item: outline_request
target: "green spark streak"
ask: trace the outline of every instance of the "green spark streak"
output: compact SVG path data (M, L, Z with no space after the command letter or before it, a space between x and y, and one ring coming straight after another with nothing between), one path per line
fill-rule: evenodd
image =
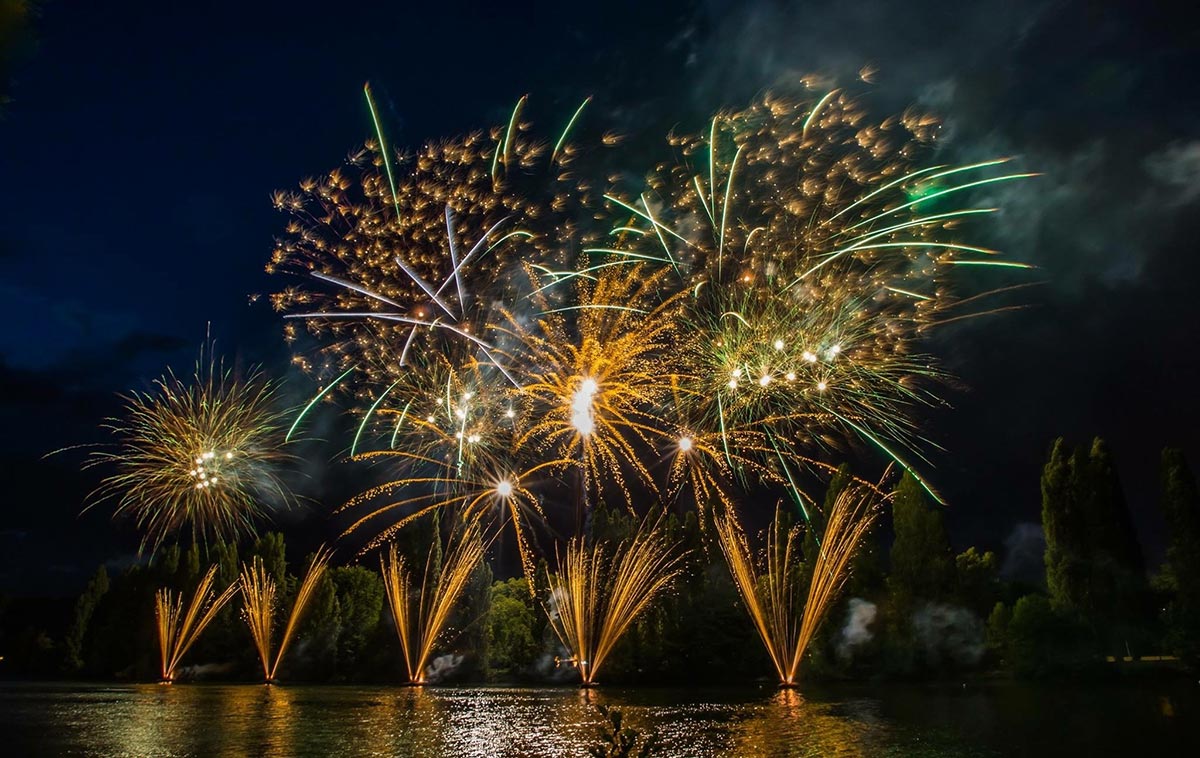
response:
M582 252L590 254L602 254L617 255L640 260L647 260L662 263L671 263L669 259L664 259L659 257L619 250L602 248L586 248Z
M931 248L956 250L991 255L997 255L998 251L953 243L942 243L920 240L912 240L870 245L856 245L826 254L826 258L803 273L795 280L785 287L784 292L811 274L845 254L859 251L902 248L900 249L927 247ZM966 263L1028 267L1024 264L1015 264L1006 262L988 261L969 262L963 261L949 261L949 263Z
M718 243L718 277L721 273L723 249L725 240L725 236L730 195L736 167L742 148L739 146L735 153L729 172L723 206L722 218L720 228L720 235Z
M861 197L838 212L829 218L829 222L834 220L870 199L917 176L944 168L946 164L942 164L918 170L902 176Z
M788 480L791 493L805 520L805 522L811 526L811 519L808 511L804 504L803 498L777 445L773 436L768 432L767 436L774 450ZM817 540L818 546L820 546L820 541L814 532L814 536Z
M723 404L720 390L716 396L717 401L721 436L727 464L733 469L733 465L730 453L726 430L726 424L723 409Z
M802 127L802 140L806 138L809 127L824 106L839 90L834 89L818 101L805 121Z
M586 305L573 306L543 311L538 315L545 315L562 312L582 310L616 310L632 312L642 314L648 314L648 311L631 307L602 304L592 304Z
M973 208L925 216L877 230L871 231L849 240L848 243L852 245L859 242L872 240L896 231L910 228L923 226L947 219L971 215L989 214L997 212L998 208Z
M605 193L604 198L630 211L640 217L648 221L653 225L659 226L665 231L686 244L691 244L688 240L680 235L672 229L664 225L657 224L653 219L634 206L630 205L611 195Z
M397 219L399 221L400 213L397 191L385 141L374 100L371 91L369 81L364 86L364 91L380 145L380 149L389 182L390 190Z
M739 320L742 324L748 328L751 327L749 323L740 313L733 311L728 311L721 315L722 319L728 316L732 316Z
M352 444L351 453L351 457L355 457L358 444L362 434L371 416L383 400L394 387L401 381L397 378L388 388L384 390L371 406L365 415L357 431Z
M710 204L715 214L715 192L716 134L717 118L715 115L712 120L710 128L709 151L709 165L710 181L709 185L710 193ZM713 221L715 226L715 217ZM710 213L710 216L714 215Z
M952 265L965 265L986 266L1029 269L1036 268L1032 265L1018 262L1008 261L997 261L955 260L947 262Z
M619 226L609 232L609 236L616 235L622 233L631 233L646 237L649 233L644 230L626 226Z
M513 133L520 110L527 99L528 95L523 95L517 102L513 110L505 135L503 150L504 159L503 161L506 172L509 164L510 148L512 143Z
M596 271L604 268L621 265L628 265L628 261L616 261L598 264L584 269L575 271L561 272L557 272L546 270L548 274L559 277L554 281L540 287L535 290L525 297L529 299L540 292L570 279L580 277L595 280L598 278L589 275L589 272Z
M932 199L971 188L1019 179L1032 178L1040 175L1036 173L1018 173L989 178L947 188L924 196L878 214L849 227L844 231L850 231L873 222L879 219Z
M292 436L310 410L329 392L347 376L357 368L353 365L322 390L308 403L297 417L290 429L285 437L285 442L289 442Z
M705 198L703 189L699 175L695 175L693 178L694 185L696 189L698 199L699 199L710 220L710 223L715 227L715 218Z
M389 445L389 449L394 449L396 438L399 430L406 416L412 401L410 400L405 405L395 426Z
M559 139L556 143L553 149L550 161L553 164L570 131L583 110L590 102L592 97L588 96L578 107L568 122Z
M906 295L921 300L931 300L931 297L914 292L894 287L885 287L885 289L896 293Z
M648 202L644 193L640 197L640 198L646 210L646 214L650 218L659 241L672 266L682 281L682 276L665 240L660 230L661 224L654 219Z
M938 504L945 505L945 501L929 485L907 462L874 435L859 425L841 415L834 413L836 417L853 428L878 447L906 471L911 474L918 483Z

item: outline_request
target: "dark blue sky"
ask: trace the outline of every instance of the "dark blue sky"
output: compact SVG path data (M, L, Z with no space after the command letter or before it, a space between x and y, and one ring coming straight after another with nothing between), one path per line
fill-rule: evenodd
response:
M947 117L949 159L1009 155L1046 177L995 196L1006 212L981 234L1016 258L1037 264L1048 284L1028 296L1029 310L946 332L932 345L962 380L952 411L931 417L929 433L949 451L935 456L934 480L948 496L955 543L1000 547L1038 514L1037 469L1052 436L1104 434L1115 448L1140 532L1153 551L1161 538L1154 508L1155 462L1162 443L1181 444L1200 466L1196 295L1200 186L1200 118L1195 81L1198 25L1182 11L1068 2L617 2L582 4L241 3L180 11L162 3L50 2L37 22L38 47L17 69L12 102L0 125L0 415L4 471L0 486L0 592L70 590L98 561L130 554L133 536L98 513L77 518L79 500L95 480L73 474L78 458L39 459L46 450L99 439L94 423L113 408L113 393L142 386L167 363L186 367L209 322L224 349L283 373L286 356L276 315L247 296L271 289L261 270L283 220L270 208L269 192L334 166L370 132L360 86L370 78L384 103L391 141L406 145L499 122L520 94L531 93L532 115L553 121L589 93L628 140L626 169L641 170L660 150L669 127L692 127L721 105L737 105L787 75L815 71L850 79L867 62L880 69L873 97L881 116L915 102ZM311 512L306 528L320 530L320 513Z

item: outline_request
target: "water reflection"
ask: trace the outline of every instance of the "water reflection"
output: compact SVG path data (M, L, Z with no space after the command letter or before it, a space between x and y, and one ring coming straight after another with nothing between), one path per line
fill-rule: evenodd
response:
M788 690L718 690L526 688L395 688L186 685L129 687L0 685L0 733L6 736L6 754L91 754L141 756L341 755L412 756L579 756L596 741L599 702L622 709L630 726L656 735L661 756L848 756L907 755L940 756L1016 754L1061 756L1082 751L1107 753L1129 744L1150 755L1195 737L1196 691L1177 692L1006 687L987 689L864 688L811 693Z

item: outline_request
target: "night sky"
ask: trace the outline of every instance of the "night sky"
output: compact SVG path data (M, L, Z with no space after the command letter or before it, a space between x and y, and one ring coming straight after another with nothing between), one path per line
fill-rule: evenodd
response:
M719 106L739 106L768 86L813 71L851 82L865 64L879 69L868 99L879 119L915 103L947 120L939 163L1007 155L1043 177L988 192L1004 212L972 230L973 238L1038 267L1040 286L1022 294L1027 309L944 329L929 346L958 378L949 410L931 414L926 433L946 450L932 452L931 479L948 500L952 541L1006 551L1011 572L1028 572L1022 551L1036 545L1039 467L1052 438L1105 436L1114 449L1137 528L1153 563L1161 552L1161 525L1155 509L1158 450L1178 444L1200 468L1197 284L1200 272L1200 100L1195 76L1200 27L1186 12L1128 4L986 0L978 2L623 2L465 7L456 3L237 3L204 12L173 10L168 3L48 3L36 21L37 46L14 71L10 102L0 121L0 514L0 593L72 593L102 560L116 568L134 559L137 535L102 512L78 513L98 475L78 473L80 452L41 457L50 450L102 440L96 424L116 408L116 392L142 388L168 364L186 371L209 326L223 352L286 378L298 397L313 390L310 380L290 373L278 316L249 296L274 289L262 268L285 221L270 206L270 192L334 167L371 132L360 88L369 79L382 101L390 142L409 145L502 122L520 94L531 94L531 117L555 124L587 94L626 138L621 169L640 172L668 152L663 138L672 127L694 130ZM296 534L330 539L325 511L350 471L314 474L305 493L315 502L283 519ZM317 468L337 469L338 444L329 443Z

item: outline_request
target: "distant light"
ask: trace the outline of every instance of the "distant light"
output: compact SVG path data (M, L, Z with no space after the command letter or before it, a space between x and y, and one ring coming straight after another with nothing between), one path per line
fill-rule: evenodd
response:
M735 379L740 379L742 375L742 371L740 368L736 368L731 372L731 376Z
M501 480L496 486L496 493L503 498L507 498L511 496L513 492L513 486L511 482L507 480Z
M810 351L805 350L802 354L802 358L806 361L814 364L817 360L817 356Z
M693 441L691 437L684 436L679 439L678 445L680 452L689 452L693 446Z
M467 441L470 443L478 443L481 438L479 434L475 434L468 436Z
M515 414L514 410L510 408L510 409L506 410L505 415L508 418L512 418L516 415Z
M827 388L827 384L823 381L819 381L817 384L817 389L820 391L825 391Z
M765 387L769 384L771 380L771 376L769 374L765 374L760 377L759 382L760 386Z
M786 377L787 381L792 382L796 380L796 374L793 372L787 372Z
M777 339L774 343L774 349L781 352L784 348L784 343L781 339Z
M738 387L738 383L736 379L731 379L728 384L729 389L735 389Z

